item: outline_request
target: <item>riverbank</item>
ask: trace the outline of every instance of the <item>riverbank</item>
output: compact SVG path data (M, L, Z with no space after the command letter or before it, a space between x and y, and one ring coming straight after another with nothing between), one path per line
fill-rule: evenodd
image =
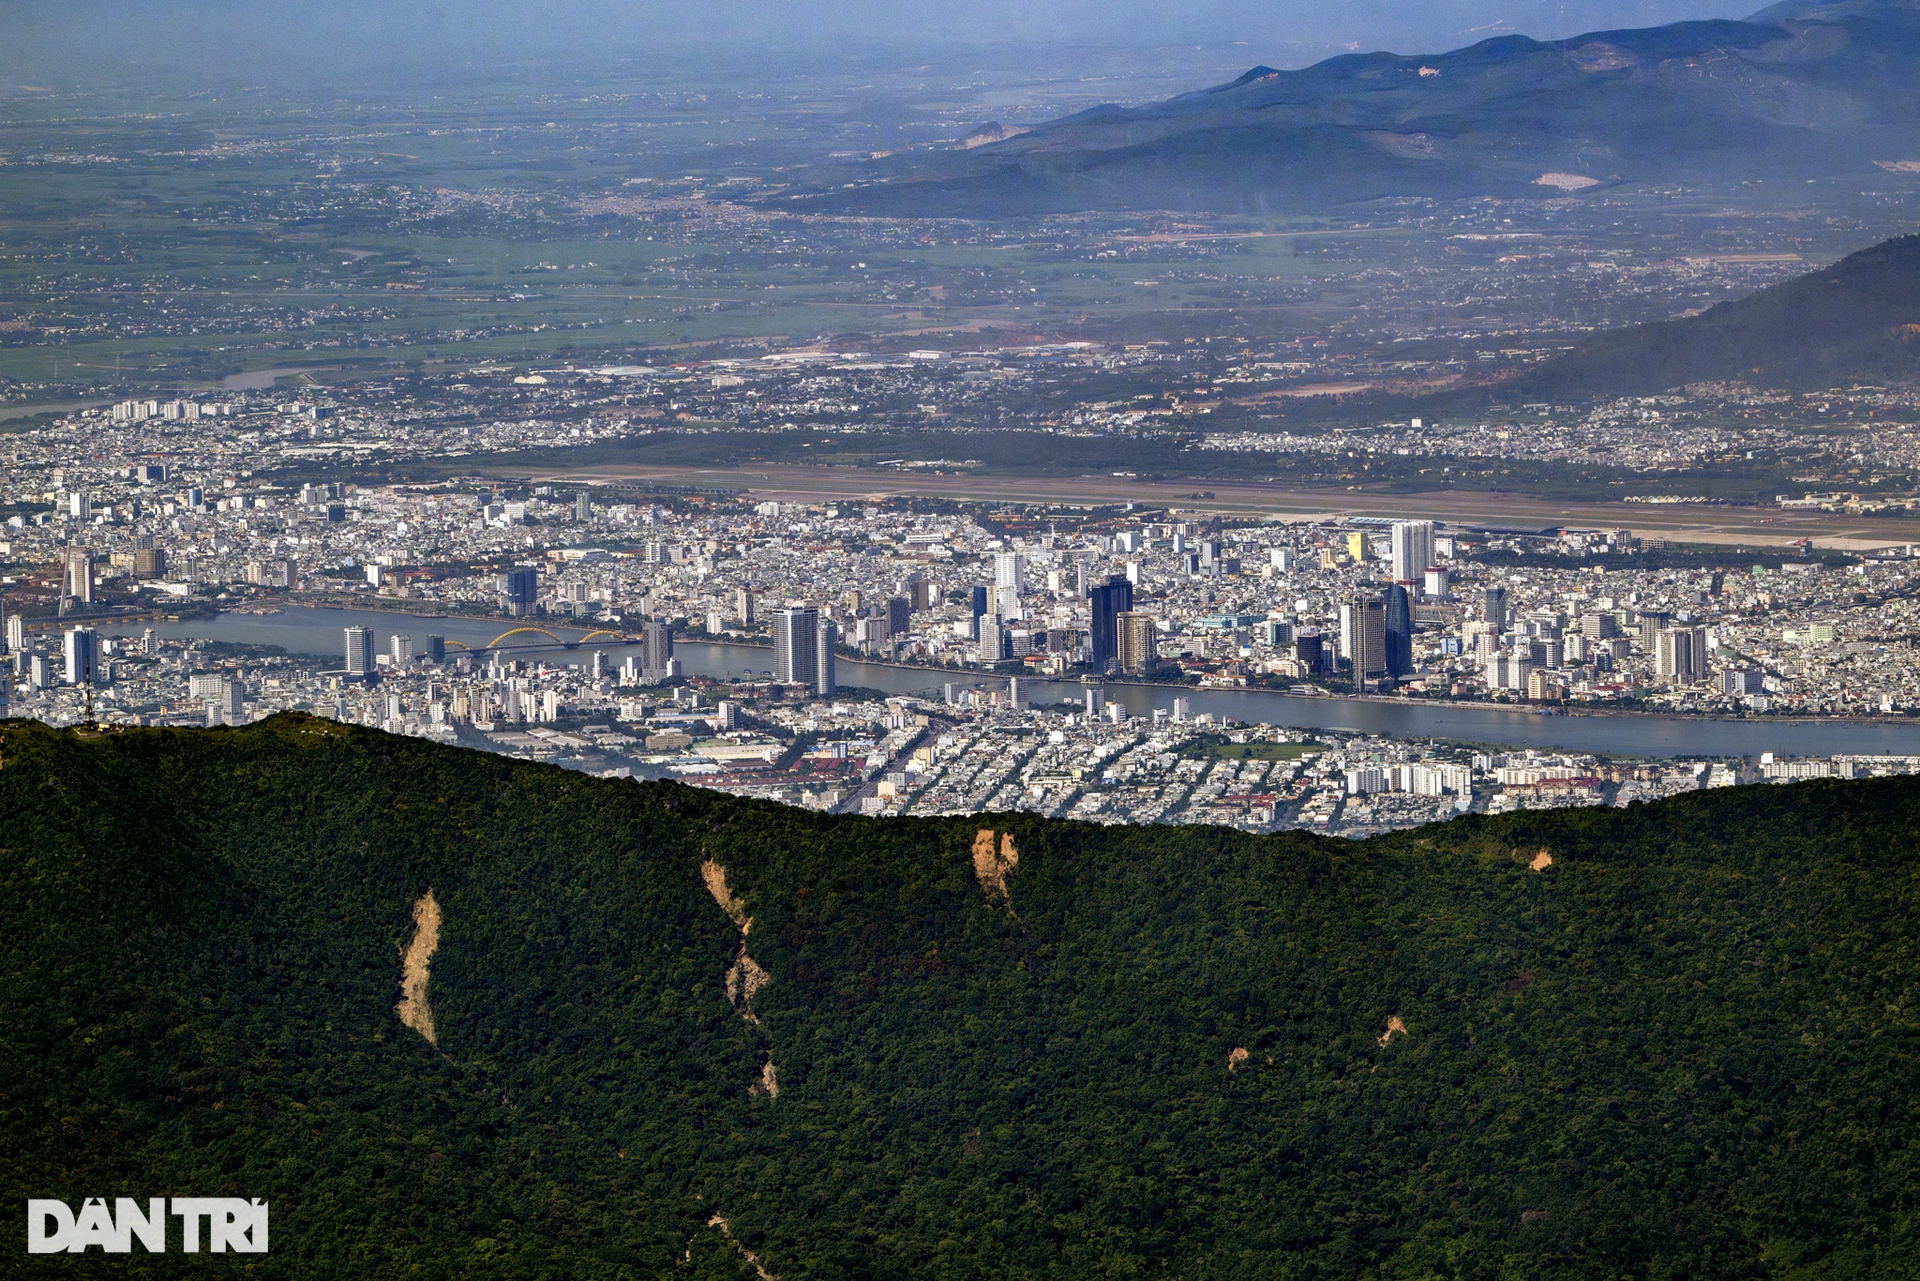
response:
M1754 758L1768 751L1797 756L1850 754L1920 756L1920 720L1818 718L1717 718L1622 711L1543 716L1518 706L1417 701L1378 696L1292 694L1269 690L1224 690L1111 681L1104 686L1107 700L1124 704L1134 716L1173 710L1174 699L1186 700L1190 710L1246 723L1373 734L1406 740L1443 740L1630 757ZM341 655L346 626L366 626L380 634L412 629L417 643L429 631L470 647L489 644L510 620L289 604L274 615L223 614L217 618L153 624L161 635L279 646L290 653ZM1006 676L843 658L837 660L842 683L894 694L936 695L946 683L1003 685ZM676 648L688 673L723 679L764 675L772 668L772 649L761 644L682 638ZM1036 702L1078 700L1079 682L1033 678L1026 681ZM542 619L538 626L571 642L594 628ZM537 638L524 648L528 656L583 654ZM616 661L639 648L637 642L610 642L589 647L606 650ZM123 629L136 635L145 624Z

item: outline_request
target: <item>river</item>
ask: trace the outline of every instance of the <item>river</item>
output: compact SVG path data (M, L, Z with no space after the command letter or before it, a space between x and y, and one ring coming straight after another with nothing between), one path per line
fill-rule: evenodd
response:
M1140 716L1185 697L1193 712L1300 728L1371 733L1412 740L1432 738L1623 756L1752 757L1770 751L1809 757L1839 753L1920 755L1920 721L1720 719L1636 714L1546 715L1492 706L1299 696L1268 691L1200 690L1171 686L1109 684L1106 696ZM381 640L394 633L411 635L419 651L431 632L471 647L486 645L511 626L503 619L429 618L388 612L290 606L270 615L224 614L214 619L151 624L160 635L277 646L341 663L345 626L369 626ZM841 659L837 669L841 683L896 693L938 693L948 681L969 685L980 679L963 673ZM675 651L689 673L717 677L767 673L773 664L770 648L680 640ZM590 650L566 651L539 634L522 634L526 657L578 661ZM1032 680L1029 701L1040 704L1079 698L1078 683ZM543 620L538 625L571 641L589 629ZM138 634L147 623L104 627L107 634ZM617 661L636 646L599 645Z

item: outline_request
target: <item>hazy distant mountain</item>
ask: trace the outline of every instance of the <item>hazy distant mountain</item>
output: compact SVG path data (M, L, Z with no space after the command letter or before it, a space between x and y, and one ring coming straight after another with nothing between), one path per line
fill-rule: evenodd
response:
M1920 1184L1920 1021L1920 891L1909 852L1920 824L1920 778L1715 789L1644 806L1478 816L1363 842L1181 826L1105 827L1010 814L903 820L831 816L675 785L609 779L288 715L239 730L76 733L8 720L0 737L0 1190L8 1199L189 1195L259 1197L271 1207L271 1248L249 1277L842 1279L1856 1277L1908 1275L1920 1228L1899 1208ZM174 1259L30 1261L16 1243L9 1277L184 1276Z
M972 136L963 150L915 153L821 174L818 187L781 198L815 208L890 214L986 216L1091 208L1307 209L1390 196L1534 195L1624 183L1818 178L1887 179L1887 170L1920 172L1920 0L1846 0L1829 5L1782 4L1742 21L1695 21L1545 42L1509 35L1439 55L1355 54L1288 73L1258 66L1233 82L1143 107L1100 106L991 143Z
M1532 371L1510 387L1555 396L1646 394L1693 382L1740 381L1766 386L1821 388L1858 382L1910 381L1920 377L1920 235L1890 240L1852 255L1830 267L1684 319L1614 331L1593 338L1571 352Z

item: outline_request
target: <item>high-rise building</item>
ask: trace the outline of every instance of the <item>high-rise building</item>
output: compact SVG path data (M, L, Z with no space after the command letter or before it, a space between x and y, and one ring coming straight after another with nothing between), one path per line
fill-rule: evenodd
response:
M137 549L134 553L134 575L137 579L150 580L165 578L167 570L167 555L165 549L157 547Z
M66 554L66 580L65 595L80 603L91 603L93 599L93 562L91 549L82 547L70 547Z
M18 651L24 649L26 644L24 619L18 615L6 615L5 625L6 644L9 651Z
M413 638L409 635L392 634L390 638L390 664L397 669L403 669L410 666L413 656Z
M1397 581L1386 589L1384 604L1384 653L1386 672L1390 677L1399 678L1413 673L1412 644L1413 627L1410 596L1406 587Z
M1310 672L1321 671L1325 665L1322 633L1314 629L1303 629L1296 632L1294 639L1294 659Z
M1483 589L1481 597L1481 621L1497 629L1504 628L1506 620L1506 591L1504 587L1493 586Z
M1349 662L1356 686L1386 674L1385 633L1385 606L1380 597L1369 594L1354 594L1340 607L1341 657Z
M971 612L973 621L972 634L977 640L980 617L988 612L988 589L983 585L974 585L971 590Z
M909 599L902 597L893 597L887 602L886 615L890 635L897 637L905 635L911 628L912 605Z
M1656 647L1658 633L1669 626L1672 617L1669 611L1641 610L1638 615L1641 635L1640 640L1643 649L1652 650Z
M1118 649L1117 618L1132 609L1132 585L1124 576L1111 576L1107 583L1094 586L1089 593L1091 612L1090 643L1091 650L1090 665L1096 673L1103 673L1116 661Z
M1655 634L1656 671L1658 676L1679 683L1692 683L1703 679L1708 675L1706 633L1705 627L1672 627L1659 629Z
M212 706L218 717L218 723L233 726L245 724L244 700L246 689L244 681L228 679L221 681L218 693ZM213 724L213 716L208 721Z
M92 628L76 627L66 632L64 642L65 666L65 679L69 685L90 685L96 683L97 667L96 634Z
M84 522L91 519L91 505L89 495L79 492L73 492L68 495L69 517L77 521Z
M989 667L1009 656L1009 648L1007 630L1003 616L997 613L987 613L977 620L979 662L984 667Z
M738 620L743 627L750 627L755 623L754 610L754 597L750 588L742 587L736 590L735 612Z
M1159 631L1151 614L1129 611L1115 616L1116 644L1115 662L1122 672L1129 675L1150 675L1157 669Z
M793 607L778 611L773 621L774 678L784 684L813 684L816 680L819 666L817 649L820 618L818 609Z
M1436 566L1427 568L1424 574L1423 593L1428 598L1443 601L1450 596L1450 575L1448 569Z
M538 575L536 569L523 566L498 574L496 579L500 607L511 616L522 617L529 615L538 598Z
M817 693L822 696L830 696L837 691L835 664L835 648L838 638L838 627L831 618L822 617L818 619L815 651L817 656L814 685Z
M375 654L374 635L368 627L350 626L344 629L345 643L345 668L348 675L365 677L375 671Z
M673 656L673 633L665 618L648 619L643 628L643 648L642 669L648 679L661 680L668 676Z
M1434 560L1434 523L1428 520L1396 521L1391 527L1392 580L1417 592L1421 587L1425 573Z
M995 587L1012 587L1017 591L1022 585L1024 574L1024 559L1020 554L1011 552L1002 552L995 555Z
M584 491L576 496L574 503L574 517L576 521L584 523L592 520L592 506L589 494Z
M433 664L444 665L445 661L445 637L437 634L429 634L426 639L426 656Z

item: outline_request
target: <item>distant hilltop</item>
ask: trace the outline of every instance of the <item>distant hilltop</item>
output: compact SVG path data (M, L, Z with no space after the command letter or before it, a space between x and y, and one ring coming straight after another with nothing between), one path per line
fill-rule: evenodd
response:
M1092 209L1185 209L1224 212L1314 211L1385 197L1582 196L1621 184L1802 181L1823 177L1920 182L1920 5L1911 0L1844 0L1841 4L1778 4L1744 21L1694 21L1544 41L1509 34L1446 53L1416 56L1379 52L1340 56L1294 72L1259 65L1228 83L1139 107L1101 106L1029 128L984 124L949 152L919 152L821 168L809 185L775 198L775 204L871 214L986 217Z
M1029 132L1027 128L1010 126L996 121L981 125L966 136L959 145L964 150L1004 141Z
M1607 332L1528 372L1502 389L1552 398L1654 393L1696 382L1743 382L1759 386L1813 389L1856 383L1908 382L1920 379L1920 234L1892 239L1856 253L1831 266L1683 319Z

